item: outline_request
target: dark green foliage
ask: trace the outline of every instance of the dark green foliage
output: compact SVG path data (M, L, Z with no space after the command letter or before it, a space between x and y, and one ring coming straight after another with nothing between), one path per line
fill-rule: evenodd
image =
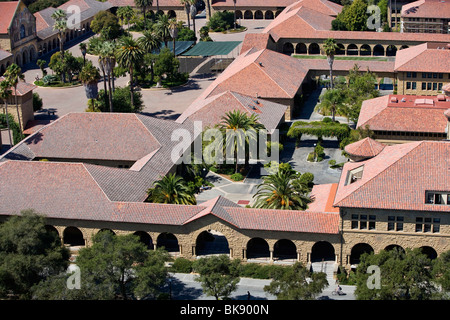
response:
M292 138L296 138L302 134L306 134L315 136L319 138L328 137L335 137L340 141L347 137L350 133L350 129L347 124L342 124L335 122L313 121L314 122L296 121L290 128L287 135Z
M230 178L234 181L240 181L244 179L244 176L240 173L235 173L231 175Z
M93 32L101 35L102 39L110 40L118 38L122 33L122 29L119 23L118 19L115 15L108 11L101 11L95 15L90 25Z
M182 27L178 32L178 36L176 38L177 41L195 41L196 39L195 32L192 30L186 27Z
M185 258L176 258L171 268L171 272L187 273L191 273L193 269L193 261L189 260Z
M17 122L15 122L14 117L10 114L8 114L9 125L13 135L12 140L13 138L13 143L16 144L21 141L24 137L21 131ZM6 116L4 113L0 113L0 128L7 128L7 123Z
M112 99L114 108L114 112L125 113L136 113L141 112L144 107L141 93L135 91L133 92L134 98L134 106L131 105L130 88L128 87L116 87L114 92L112 94ZM108 99L105 99L105 91L100 89L98 99L100 110L103 112L108 112L109 110Z
M28 8L32 14L47 8L50 7L56 8L61 5L67 2L69 0L38 0L28 5Z
M234 27L234 13L230 11L218 11L213 14L210 19L207 25L208 28L213 31L218 32L230 29L232 27Z
M34 112L38 111L42 109L43 105L42 99L37 92L33 92L33 110Z

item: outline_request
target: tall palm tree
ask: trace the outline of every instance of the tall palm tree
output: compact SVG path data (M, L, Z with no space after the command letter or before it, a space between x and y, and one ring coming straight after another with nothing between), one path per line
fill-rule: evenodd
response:
M128 70L130 77L130 85L131 101L131 105L134 106L133 74L134 68L140 64L143 60L144 54L144 50L139 46L138 42L131 37L123 37L120 42L119 46L116 52L116 56L118 64L124 68Z
M146 12L146 9L152 6L153 2L153 0L134 0L136 7L141 8L142 12L143 12L144 24L144 29L147 30Z
M176 39L178 35L178 23L176 19L177 18L173 18L169 20L169 30L173 43L173 49L174 57L176 57L175 44L176 46Z
M90 62L88 62L82 69L79 75L79 77L81 81L85 87L85 92L88 99L96 99L98 96L98 82L101 78L101 76L99 70Z
M325 42L323 48L324 51L327 57L327 59L330 69L330 86L332 90L333 88L333 78L332 73L333 69L332 69L334 61L334 57L338 48L337 44L333 38L328 38Z
M235 132L240 130L246 135L237 134L237 139L227 139L224 145L227 150L233 150L235 157L235 172L238 173L238 152L239 148L243 148L247 149L246 146L250 143L251 135L245 134L248 131L252 130L257 131L265 128L258 120L257 115L253 114L249 117L246 113L242 112L239 109L234 111L229 111L222 117L222 121L220 122L219 127L221 129L226 133L227 130L232 130Z
M24 80L24 76L22 72L20 67L17 64L13 63L7 69L5 73L5 77L6 79L14 89L14 96L19 127L20 131L23 132L23 127L19 110L17 96L17 87L20 80Z
M88 45L84 42L82 42L79 44L79 48L82 54L83 58L83 67L86 63L87 46Z
M169 15L160 15L157 21L154 26L154 29L161 39L163 41L164 41L166 47L168 47L168 41L171 37L170 30L170 20L168 16Z
M188 23L188 28L190 28L190 18L191 14L190 9L191 11L191 5L196 5L194 4L198 1L196 0L180 0L181 4L184 5Z
M130 6L123 6L125 7L120 7L118 8L116 13L118 18L119 18L122 20L122 24L124 24L126 23L128 27L129 30L130 26L130 21L134 16L134 11L132 7Z
M108 96L109 102L110 112L113 112L113 107L112 94L114 90L113 81L114 83L114 68L116 64L116 59L115 54L116 48L115 44L111 41L105 41L100 45L99 50L99 63L104 67L105 73L107 77L108 91Z
M163 177L159 180L153 183L153 188L150 188L148 191L149 196L147 200L148 201L156 203L179 204L188 205L195 205L196 201L195 197L189 189L186 184L185 180L181 177L173 173Z
M5 104L6 118L6 119L9 137L10 143L12 145L14 145L14 143L11 136L10 126L8 108L8 100L12 94L11 85L8 80L4 79L1 83L0 81L0 99L1 97Z
M64 54L64 36L65 32L67 29L67 15L66 11L61 9L57 9L51 16L51 17L55 22L52 29L58 31L58 37L60 44L60 49L61 55L63 58Z
M196 21L197 10L195 4L195 3L191 5L190 12L193 23L193 29L195 37L194 42L195 43L196 43L197 37L196 32L195 19Z
M160 48L161 44L161 38L159 34L155 31L151 31L149 30L143 32L141 37L138 38L138 42L139 46L143 49L145 53L149 53L150 54L154 52L156 50Z
M312 201L306 194L307 186L303 183L299 182L299 174L284 170L279 170L277 173L264 177L264 181L257 186L258 190L254 196L255 200L254 207L258 208L292 210L305 210Z
M316 111L327 114L327 113L331 113L333 122L335 121L335 114L340 111L341 111L344 106L345 97L341 89L330 89L325 91L323 95L320 98L320 103L316 107Z

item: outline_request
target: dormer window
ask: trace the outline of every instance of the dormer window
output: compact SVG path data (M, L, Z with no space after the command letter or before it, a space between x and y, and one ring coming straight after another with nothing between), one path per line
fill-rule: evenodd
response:
M445 205L450 205L450 192L437 192L427 191L426 194L426 204Z
M348 185L353 183L361 179L363 174L364 166L361 166L359 167L349 171L347 175L347 177L345 185Z

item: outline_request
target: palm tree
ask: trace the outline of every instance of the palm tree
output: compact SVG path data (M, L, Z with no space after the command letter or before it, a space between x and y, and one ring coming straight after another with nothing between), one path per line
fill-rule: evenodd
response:
M196 33L195 18L197 14L197 10L195 4L195 3L191 5L190 12L193 23L193 29L195 37L194 42L195 44L196 42L197 37Z
M153 0L134 0L136 7L141 8L142 12L143 12L144 24L144 29L147 30L146 12L146 10L147 8L152 6L153 2Z
M344 106L345 97L341 89L330 89L325 91L323 95L320 98L320 103L316 107L316 111L321 112L319 113L326 114L331 113L333 122L335 121L335 114L342 110Z
M173 18L169 20L169 31L173 41L173 49L174 57L176 57L175 45L177 36L178 36L178 23L176 19L177 18Z
M130 6L126 6L122 7L119 7L117 10L117 17L119 17L122 21L123 24L126 23L128 27L129 30L130 26L130 21L134 16L134 11L132 7Z
M190 15L191 15L190 11L191 9L191 5L196 5L194 4L198 1L196 0L180 0L181 4L184 5L188 23L188 28L190 28Z
M82 69L79 75L79 77L85 87L85 91L87 99L97 99L98 95L98 82L101 78L98 68L97 68L90 62L88 62Z
M120 44L116 52L116 56L118 64L129 71L130 79L131 104L133 107L134 105L133 77L133 72L135 67L139 65L143 60L144 54L144 50L139 46L138 42L131 37L123 37L120 42Z
M110 112L113 112L113 108L112 93L114 90L114 85L112 84L114 81L114 68L116 64L116 59L115 54L116 48L115 44L111 41L105 41L100 45L99 50L99 63L104 67L105 73L107 77L108 89L108 98L109 102Z
M235 172L238 173L238 152L239 148L243 148L247 149L246 147L250 142L252 135L248 135L246 131L254 130L255 132L265 128L262 124L258 122L258 118L256 114L252 114L250 117L245 113L238 110L227 112L222 118L219 128L226 132L228 130L232 130L235 132L240 130L243 135L238 132L236 139L227 139L224 145L227 150L231 150L232 149L235 155Z
M82 54L83 58L83 67L86 63L86 59L87 49L87 44L83 42L79 44L79 48Z
M57 9L51 16L51 17L55 22L53 26L53 30L57 30L58 32L58 36L60 47L61 55L63 58L64 54L64 34L67 28L67 12L61 9Z
M8 106L8 100L12 94L11 85L8 80L4 79L1 83L0 81L0 96L4 102L5 104L6 119L9 137L10 143L12 145L14 145L11 135L9 119Z
M255 200L254 208L258 208L291 210L305 210L312 201L306 194L308 189L306 185L299 180L300 174L284 170L279 170L277 173L264 177L264 181L257 186L258 190L254 196Z
M170 20L168 16L169 15L160 15L157 21L154 26L154 29L161 39L163 41L164 41L166 47L168 47L168 41L171 37L170 30Z
M17 87L20 80L24 80L25 77L21 71L21 69L17 64L13 63L7 69L5 73L5 77L6 79L14 89L14 96L18 121L19 125L20 132L23 132L24 127L23 129L21 118L19 111L17 96Z
M334 60L334 56L339 48L333 38L328 38L325 42L323 48L324 51L327 56L327 60L330 68L330 86L332 90L333 88L333 82L332 69Z
M153 188L151 188L147 191L149 195L147 201L157 203L175 204L192 205L196 205L196 200L194 195L189 189L186 184L185 180L181 177L173 173L163 177L159 180L153 183Z
M143 31L142 36L138 38L138 42L139 46L143 49L145 53L151 54L152 53L156 50L160 48L161 44L161 39L158 33L154 31Z

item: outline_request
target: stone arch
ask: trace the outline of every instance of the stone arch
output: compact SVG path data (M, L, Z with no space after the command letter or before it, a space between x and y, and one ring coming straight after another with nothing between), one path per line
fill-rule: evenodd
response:
M156 12L156 14L157 16L162 15L164 15L164 11L160 10Z
M309 45L308 52L310 55L313 54L320 54L320 46L316 43L312 43Z
M374 46L373 51L373 56L383 56L385 55L385 51L383 46L379 44L378 44Z
M362 44L360 48L359 53L361 56L371 56L372 52L372 51L371 47L367 44Z
M242 19L243 17L242 11L241 10L237 10L235 11L236 19Z
M21 59L22 55L19 53L18 53L15 58L15 64L19 65L17 66L22 66L22 57Z
M274 250L273 254L274 258L276 258L280 260L297 260L297 250L296 246L293 241L286 239L282 239L277 241L274 245Z
M346 54L347 52L347 56L354 55L358 55L359 51L357 45L353 44L349 44L347 47Z
M273 20L274 18L274 14L271 10L267 10L264 15L264 18L267 20Z
M374 252L374 250L371 245L370 245L366 243L358 243L352 247L350 257L350 264L357 264L360 262L360 258L362 254L367 253L369 254Z
M36 50L34 46L32 44L29 48L29 50L30 62L36 60Z
M116 233L114 231L108 228L103 228L99 230L98 233L103 232L111 232L114 236Z
M196 239L196 255L222 254L230 254L230 250L228 241L225 235L215 230L205 230L198 235Z
M264 18L264 15L262 11L260 10L256 10L258 11L255 11L254 15L254 19L256 20L260 20Z
M45 228L47 232L52 233L56 233L56 234L58 237L59 239L60 236L58 231L54 226L50 225L45 225Z
M83 246L85 245L85 241L84 236L81 230L76 227L71 226L64 228L63 235L63 244L73 246Z
M324 261L335 261L335 250L333 245L327 241L318 241L312 246L311 253L311 262Z
M275 18L279 16L278 15L282 13L282 10L277 10L275 14Z
M282 53L288 55L292 55L290 54L294 53L294 47L292 43L288 42L284 43L283 46Z
M435 249L429 246L422 246L420 248L423 254L425 254L428 258L432 260L436 259L438 255Z
M132 234L134 235L138 237L139 237L140 242L141 242L149 249L153 249L154 247L153 242L151 237L147 232L143 231L137 231Z
M387 251L396 250L403 252L405 252L404 248L399 245L395 244L392 244L387 246L383 249Z
M345 46L341 43L337 43L337 47L335 55L345 55Z
M176 18L177 16L175 11L173 10L169 10L167 16L168 14L169 18Z
M253 19L253 15L252 11L248 10L247 9L244 13L244 19Z
M386 49L386 56L395 56L397 51L397 47L394 45L389 45Z
M250 259L270 259L270 252L269 245L266 240L257 237L250 239L247 243L247 258Z
M163 248L170 253L179 253L179 245L177 237L172 233L166 232L162 232L157 238L157 248L165 247Z
M295 47L295 53L298 54L307 54L308 51L306 45L303 43L298 43Z
M25 65L29 63L30 62L29 59L29 54L27 49L25 47L22 52L22 64Z
M401 50L409 48L409 46L407 45L402 45L399 50Z

